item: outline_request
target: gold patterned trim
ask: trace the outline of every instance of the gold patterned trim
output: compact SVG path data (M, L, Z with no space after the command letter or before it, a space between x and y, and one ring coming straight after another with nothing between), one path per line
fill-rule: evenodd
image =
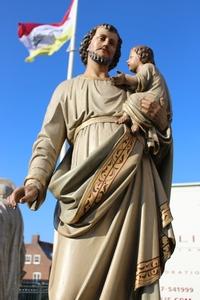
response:
M153 259L143 262L142 262L137 265L136 274L135 286L135 290L143 286L146 286L151 284L159 279L164 269L164 265L166 261L170 258L174 250L174 246L172 242L167 236L163 234L161 237L161 257L151 258Z
M135 284L135 290L139 288L140 287L152 284L154 282L160 278L161 272L160 263L160 259L161 258L157 257L150 260L143 262L142 262L137 265L136 277Z
M112 152L108 157L102 166L97 172L94 177L91 181L86 190L80 202L79 206L75 215L73 218L68 224L74 224L78 222L82 216L86 214L94 205L100 202L107 191L123 166L128 159L129 155L133 148L135 143L134 142L135 140L130 132L127 132L121 139L114 148Z
M166 262L171 256L174 249L174 246L172 246L172 240L170 243L170 239L165 235L164 234L161 238L161 240L162 254L164 262Z
M173 218L171 214L170 207L169 208L169 204L170 203L166 202L164 203L160 206L160 210L162 223L162 227L164 228L169 224L172 222Z

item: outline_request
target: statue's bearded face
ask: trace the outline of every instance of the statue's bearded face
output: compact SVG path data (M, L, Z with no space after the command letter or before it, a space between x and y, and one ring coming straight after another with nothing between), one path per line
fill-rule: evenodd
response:
M96 32L91 41L88 48L88 53L90 58L94 61L100 64L109 66L111 63L116 52L118 42L118 38L117 34L108 30L102 26L98 27L100 28L97 28Z

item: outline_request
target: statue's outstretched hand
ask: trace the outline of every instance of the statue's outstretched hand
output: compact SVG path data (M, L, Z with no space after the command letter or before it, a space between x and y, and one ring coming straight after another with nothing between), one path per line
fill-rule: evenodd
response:
M12 207L12 208L16 208L17 204L20 203L33 203L37 198L39 194L38 188L36 186L32 185L26 185L28 186L24 186L16 188L12 193L7 199L8 205Z

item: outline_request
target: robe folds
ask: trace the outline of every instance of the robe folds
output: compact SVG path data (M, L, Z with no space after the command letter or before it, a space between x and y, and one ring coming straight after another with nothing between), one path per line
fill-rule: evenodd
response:
M123 103L131 96L125 91L113 86L109 80L91 79L81 75L71 80L61 83L55 91L48 107L42 128L33 147L33 151L28 175L25 184L36 183L40 190L40 194L37 200L32 204L31 208L36 209L41 205L48 187L57 199L55 214L55 227L57 231L57 241L55 245L49 285L49 299L54 300L99 300L160 299L158 283L166 262L173 252L175 241L171 223L172 219L169 206L172 163L172 139L170 128L161 133L156 129L154 131L159 148L156 155L148 146L144 134L133 135L126 125L116 123L116 119L121 113ZM65 139L70 143L70 147L64 158L54 171L60 150Z
M23 221L21 213L18 207L15 209L9 208L6 199L12 192L15 187L11 181L7 179L0 178L0 300L17 300L20 286L22 278L24 274L23 270L25 258L25 250L23 232Z

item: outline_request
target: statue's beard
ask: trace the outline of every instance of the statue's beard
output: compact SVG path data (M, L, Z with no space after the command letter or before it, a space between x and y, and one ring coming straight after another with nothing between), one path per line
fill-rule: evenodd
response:
M88 51L88 53L91 59L97 63L101 65L109 66L112 61L112 59L107 57L101 56L96 53L92 51Z

